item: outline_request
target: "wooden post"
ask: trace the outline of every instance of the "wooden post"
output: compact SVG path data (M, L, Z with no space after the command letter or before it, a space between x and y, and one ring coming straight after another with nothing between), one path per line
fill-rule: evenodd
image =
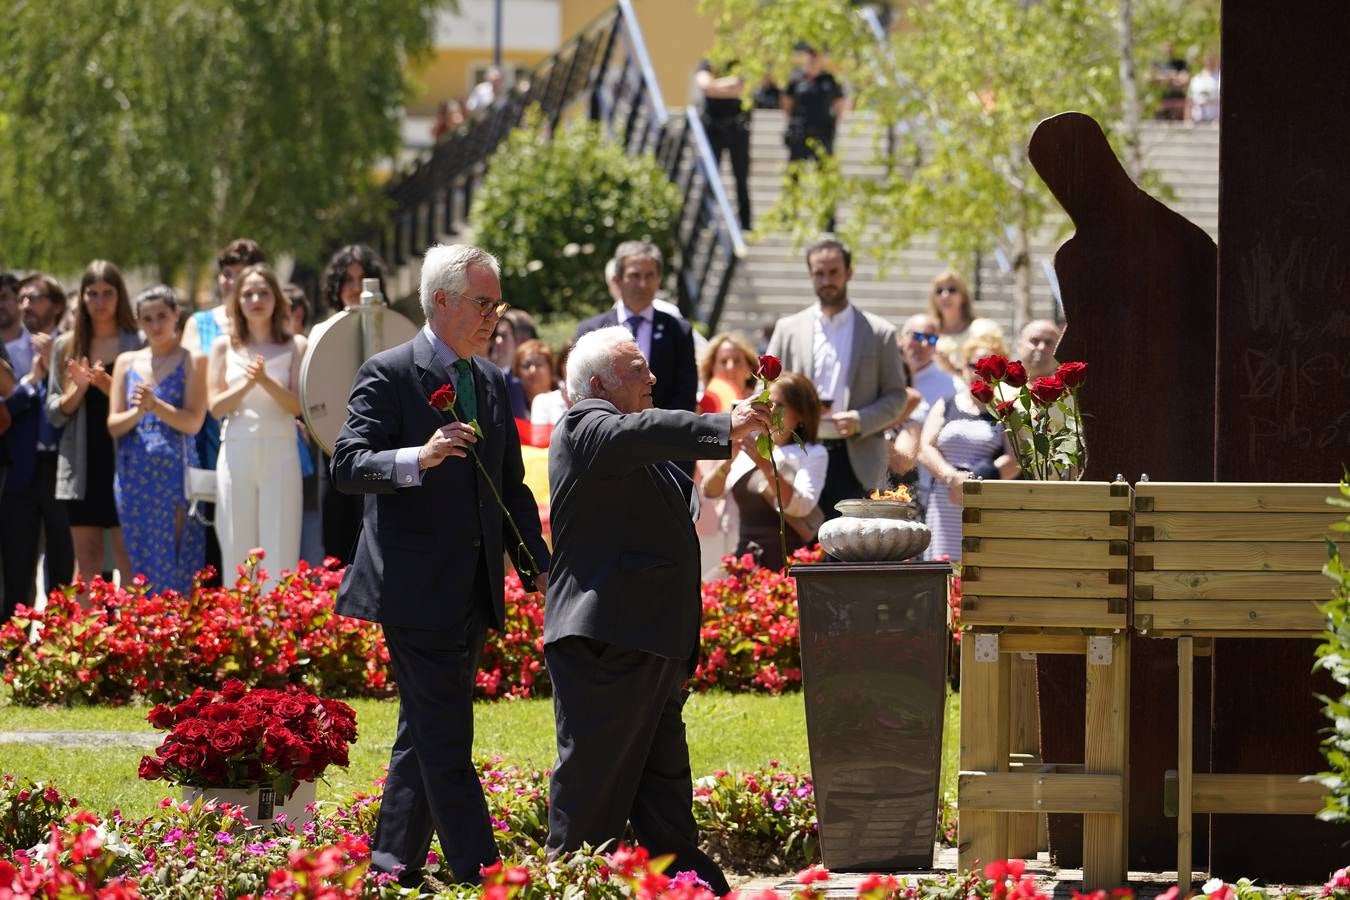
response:
M1027 659L1017 653L1008 653L1010 669L1010 752L1027 755L1039 760L1039 729L1036 694L1036 669L1034 655ZM1010 815L1007 855L1011 858L1035 859L1038 847L1039 822L1043 817L1035 813L1018 813Z
M1119 774L1128 797L1127 751L1129 735L1130 640L1126 634L1114 634L1110 639L1111 660L1104 664L1095 660L1090 648L1086 670L1086 741L1084 755L1086 773ZM1128 814L1123 809L1121 814L1086 813L1083 820L1084 834L1083 872L1085 890L1109 889L1124 885L1127 874L1126 846Z
M1182 897L1189 893L1192 876L1192 816L1193 764L1192 753L1194 690L1194 638L1187 636L1178 639L1178 751L1177 856L1178 886Z
M996 653L994 661L976 661L977 634L967 632L961 643L962 700L960 715L960 767L962 771L1007 772L1009 765L1009 720L1010 660L1006 653ZM964 871L980 867L992 861L1008 857L1008 812L963 811L959 815L959 868Z

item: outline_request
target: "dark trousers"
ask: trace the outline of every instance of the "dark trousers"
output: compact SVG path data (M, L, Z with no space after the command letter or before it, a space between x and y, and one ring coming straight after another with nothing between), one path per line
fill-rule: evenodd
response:
M462 626L449 631L427 631L386 625L383 629L399 691L399 720L372 849L372 868L397 875L404 886L418 886L434 828L456 882L480 883L480 868L497 861L498 853L488 809L472 758L474 681L486 631L484 604L474 602Z
M568 637L545 646L545 658L553 687L558 756L550 783L549 833L547 847L552 852L576 850L585 842L593 846L620 840L629 821L639 843L655 856L670 853L676 855L666 874L692 870L720 896L730 890L721 869L698 846L698 833L692 810L692 781L682 710L690 661L662 657L582 637Z
M747 231L751 229L751 205L749 187L750 149L750 133L748 122L743 124L739 118L726 120L705 119L705 125L713 154L719 168L724 153L729 154L736 187L738 213L740 227Z
M26 489L4 494L0 502L0 556L4 567L3 598L0 602L0 621L7 620L20 603L31 605L34 599L36 570L41 540L45 537L44 581L49 588L70 583L74 566L74 555L66 504L55 500L57 452L40 452L37 457L33 479Z
M826 520L840 516L834 505L840 500L862 498L867 491L858 480L849 459L846 442L842 440L828 440L824 442L828 453L828 465L826 477L821 493L819 504Z

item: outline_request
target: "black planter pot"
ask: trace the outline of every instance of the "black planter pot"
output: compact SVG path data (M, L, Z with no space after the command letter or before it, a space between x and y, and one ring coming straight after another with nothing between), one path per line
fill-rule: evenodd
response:
M932 868L937 816L949 636L946 621L948 563L828 563L794 566L799 602L804 695L809 748L817 803L822 861L831 871L891 871Z

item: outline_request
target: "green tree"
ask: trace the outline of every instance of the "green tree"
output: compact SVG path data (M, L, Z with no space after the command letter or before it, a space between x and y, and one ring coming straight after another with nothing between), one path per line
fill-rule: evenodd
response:
M550 138L536 110L530 112L523 127L516 129L494 156L470 210L470 219L477 241L494 252L501 260L504 295L514 304L536 313L590 314L612 303L602 273L619 242L643 238L656 244L669 261L674 249L673 229L680 209L680 194L651 155L629 156L623 147L606 137L596 122L572 121Z
M785 58L793 43L805 36L827 50L854 93L854 108L898 135L892 151L877 142L876 159L885 175L845 177L835 163L801 166L761 228L785 231L801 241L811 236L834 204L852 201L855 211L841 230L882 260L921 235L934 234L942 251L954 262L997 247L1013 262L1018 321L1030 317L1031 277L1030 240L1059 208L1027 160L1026 147L1032 131L1041 119L1070 109L1086 113L1098 120L1118 150L1127 142L1123 123L1136 122L1158 46L1156 34L1197 34L1209 19L1195 11L1217 7L1217 0L1133 0L1123 14L1116 2L1093 0L927 0L905 5L901 24L884 48L847 7L801 0L703 0L718 25L717 57L741 56L748 82L757 82L766 58ZM734 52L743 47L764 48L759 59Z
M166 280L209 259L221 243L241 234L255 238L271 253L312 258L357 221L382 212L371 168L400 148L401 107L408 93L406 62L431 46L435 12L449 0L74 0L60 3L10 0L0 42L0 204L0 241L11 264L75 268L96 256L128 265L153 265Z
M1332 598L1323 608L1327 623L1324 643L1317 650L1317 666L1327 671L1340 687L1340 696L1321 696L1324 712L1331 724L1321 749L1331 769L1317 778L1329 791L1319 818L1338 823L1350 822L1350 562L1335 542L1327 539L1329 560L1323 571L1333 582ZM1350 537L1350 474L1346 474L1339 486L1340 496L1329 498L1327 502L1347 511L1346 519L1331 526L1342 538Z

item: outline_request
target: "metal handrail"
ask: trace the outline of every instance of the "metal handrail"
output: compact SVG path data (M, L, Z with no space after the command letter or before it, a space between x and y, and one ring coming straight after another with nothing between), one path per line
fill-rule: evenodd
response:
M392 202L389 223L376 240L387 261L400 266L443 231L453 232L457 209L467 215L472 193L502 140L520 123L529 104L539 104L547 124L555 128L565 109L578 99L589 98L589 116L601 123L631 153L652 152L672 182L681 187L684 199L674 234L681 256L673 272L683 310L715 328L738 262L748 251L698 112L687 108L683 117L673 119L666 105L631 0L616 0L615 5L600 15L531 72L528 93L512 93L466 123L387 187L386 194Z

